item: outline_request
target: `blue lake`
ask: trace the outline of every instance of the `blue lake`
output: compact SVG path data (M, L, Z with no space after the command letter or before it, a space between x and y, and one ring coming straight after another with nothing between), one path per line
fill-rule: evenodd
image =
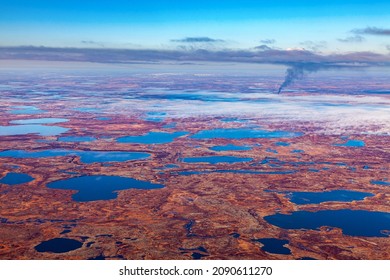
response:
M58 141L65 142L91 142L96 140L96 138L91 136L63 136L65 137L60 137L59 136Z
M34 119L28 119L14 120L9 123L13 124L51 124L65 122L69 121L69 119L59 118L38 118Z
M366 197L370 197L375 196L371 193L346 190L331 190L333 191L319 192L293 192L288 194L290 201L296 204L302 205L307 204L316 204L329 201L349 202L357 200L362 200Z
M39 114L45 113L45 111L41 110L38 108L34 106L15 106L11 108L13 108L14 109L9 112L12 114L24 114L28 115Z
M128 189L156 189L163 188L163 185L134 179L125 177L117 176L93 175L91 176L83 176L52 182L46 185L49 188L56 189L75 190L79 191L71 196L73 200L80 202L115 199L117 196L117 191Z
M150 157L150 153L139 152L101 151L86 151L64 150L48 150L36 151L32 152L21 150L8 150L0 152L0 157L26 158L43 158L47 157L68 156L79 156L82 162L86 163L105 162L122 162L132 160L139 160L146 159Z
M101 109L92 107L77 107L79 108L74 108L73 110L81 112L92 113L97 113L101 112Z
M334 144L334 146L349 147L363 147L365 146L365 142L362 140L349 140L344 143L340 144Z
M175 128L177 124L176 122L172 122L172 123L167 124L162 127L164 128Z
M288 138L297 137L303 135L302 133L293 132L285 131L271 131L254 129L244 128L219 128L221 129L204 130L197 132L189 138L198 139L207 139L220 138L233 139L256 138Z
M236 239L240 237L241 235L238 233L237 233L233 232L235 233L228 234L234 238L236 238Z
M55 136L68 131L70 129L58 126L48 126L37 124L30 124L28 125L24 125L4 126L0 126L0 136L22 135L30 134L37 134L43 136Z
M264 217L264 220L271 224L284 229L307 229L316 230L323 226L342 228L343 234L353 236L378 237L388 237L390 230L390 213L384 212L377 212L361 210L355 210L343 209L341 210L323 210L315 212L303 211L297 211L290 214L281 214L279 213Z
M292 150L291 153L304 153L304 150L296 149L294 150Z
M194 100L208 102L235 102L240 101L240 98L229 97L217 95L210 92L204 93L199 92L171 93L166 92L163 94L154 94L152 93L144 94L138 98L140 98L144 100L170 100L168 101L177 100Z
M277 142L273 145L277 146L281 146L286 147L292 145L290 143L286 142Z
M20 184L27 183L35 179L27 174L21 173L16 173L10 172L12 173L7 173L5 177L1 178L0 181L1 184L14 185Z
M152 122L163 122L166 117L166 113L164 112L148 112L146 118L145 116L144 120Z
M268 148L267 147L266 152L275 153L273 154L278 154L278 151L270 148Z
M210 150L217 151L247 151L252 149L251 147L247 146L239 146L231 144L227 144L229 145L218 146L214 146L210 148Z
M371 180L370 183L373 184L377 185L390 186L390 182L382 180Z
M55 238L53 239L41 242L39 245L35 246L35 250L39 252L59 253L63 253L71 251L78 249L82 247L83 243L73 239L63 238Z
M147 144L163 144L172 142L176 138L186 135L189 132L182 131L179 131L175 132L171 132L173 133L165 132L150 132L144 135L130 136L121 137L117 139L118 144L119 143L126 143Z
M208 256L210 255L205 254L197 253L199 252L195 252L191 254L192 258L195 260L199 260L204 257Z
M260 239L252 239L252 241L259 242L263 244L262 250L268 253L276 254L280 254L287 255L291 254L291 250L283 246L288 244L289 242L288 240L272 238L262 238Z
M180 166L176 164L168 164L163 167L165 168L169 168L167 169L173 168L177 168Z
M220 119L220 121L225 122L233 122L244 123L248 121L246 120L233 117L228 117L230 118L224 118Z
M273 157L267 157L269 156L265 157L261 162L258 163L261 164L273 164L282 165L287 164L287 162L281 161L277 158Z
M253 158L249 158L230 156L205 156L203 157L193 157L183 158L182 161L186 163L199 163L203 162L211 164L224 163L229 163L248 162L254 159Z

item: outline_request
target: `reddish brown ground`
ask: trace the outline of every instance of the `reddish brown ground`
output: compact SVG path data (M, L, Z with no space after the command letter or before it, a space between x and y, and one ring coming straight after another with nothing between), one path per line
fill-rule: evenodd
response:
M30 183L14 186L0 184L0 259L87 259L102 255L109 259L192 259L192 253L197 252L206 255L202 259L294 259L305 257L320 259L390 259L390 238L354 237L343 235L341 230L323 227L319 230L285 230L267 223L262 217L278 212L287 213L298 210L343 209L362 209L376 211L390 212L390 190L388 186L372 185L369 180L389 178L390 156L389 137L370 135L347 135L365 141L366 146L361 148L335 147L333 143L341 143L340 135L322 135L315 132L315 125L297 122L293 128L290 123L276 122L269 124L266 119L257 119L252 122L268 129L284 129L304 132L304 136L288 139L199 140L182 137L169 144L156 145L119 144L114 141L116 137L142 134L152 130L162 130L162 126L172 121L177 123L176 128L164 131L184 130L194 133L200 130L218 127L236 127L240 124L222 122L217 119L167 119L161 123L153 123L140 120L139 116L110 115L113 119L109 121L97 121L88 113L72 113L69 122L60 125L72 129L69 135L92 135L100 139L89 143L63 143L56 141L56 137L42 137L34 135L0 137L0 150L16 149L33 151L56 148L82 150L146 151L152 154L152 159L117 163L105 167L102 163L83 164L78 157L59 157L35 159L24 159L0 158L1 170L0 178L13 170L10 165L21 166L17 171L30 174L36 179ZM60 171L76 171L86 175L100 174L124 176L164 184L165 188L153 190L129 190L119 191L117 199L104 201L76 202L71 199L73 191L48 189L45 185L49 182L74 176ZM210 155L214 154L251 157L255 160L248 163L219 164L218 169L278 170L267 165L249 166L268 157L275 157L285 163L281 170L297 170L296 174L282 175L265 175L222 173L180 176L176 172L187 170L212 170L217 166L208 164L188 164L180 161L181 157ZM281 193L267 191L320 191L333 189L346 189L371 192L375 195L362 201L346 203L328 202L317 205L294 205ZM62 254L40 253L33 248L41 242L58 237L66 237L82 241L82 248ZM260 249L261 244L251 239L270 237L288 239L291 255L268 254ZM262 144L249 151L213 152L207 148L215 145L228 143L249 145ZM46 104L44 108L52 111L55 117L69 117L66 110L61 111L54 105ZM0 125L7 125L9 120L31 116L3 114L0 120ZM287 147L278 147L273 144L278 141L286 141L292 144ZM314 162L317 164L293 166L293 162ZM162 170L166 164L178 164L178 168ZM267 152L267 148L276 149L278 154ZM290 152L298 149L305 150L300 154ZM50 140L46 143L35 142L38 139ZM233 238L232 233L240 233L240 238ZM199 250L200 246L207 249L207 253ZM309 172L312 167L321 172ZM68 233L60 234L65 229L71 229ZM108 141L100 136L109 136ZM371 167L366 170L362 167L366 165ZM346 163L342 167L335 163Z

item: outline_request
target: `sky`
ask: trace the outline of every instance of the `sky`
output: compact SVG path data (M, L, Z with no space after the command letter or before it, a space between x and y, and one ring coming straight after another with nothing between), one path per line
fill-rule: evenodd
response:
M337 1L333 0L321 1L306 0L294 1L277 0L269 1L228 0L222 1L201 0L193 1L173 1L79 0L0 0L0 47L38 46L62 48L135 49L180 50L206 49L211 50L235 50L244 49L271 50L305 50L320 54L328 55L338 53L369 52L387 55L390 51L390 1L386 0L381 1L351 0Z

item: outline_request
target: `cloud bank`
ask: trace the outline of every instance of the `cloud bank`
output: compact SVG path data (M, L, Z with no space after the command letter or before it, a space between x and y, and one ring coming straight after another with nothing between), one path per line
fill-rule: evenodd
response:
M219 39L215 39L207 37L185 37L187 38L179 39L172 39L171 42L189 43L215 43L226 42L223 40Z
M320 54L310 50L300 49L285 50L275 49L265 45L252 49L234 49L210 50L202 48L186 50L178 49L169 50L141 49L117 49L95 48L55 48L30 46L8 47L0 47L0 59L13 59L36 60L90 62L113 63L123 63L142 62L157 63L165 61L169 61L186 62L191 61L208 62L231 62L254 63L264 63L288 65L305 64L334 65L332 66L349 64L350 66L390 65L390 56L385 54L380 54L372 52L358 52L335 54Z
M272 44L276 43L276 40L272 39L263 39L265 40L260 40L260 43L267 44Z
M336 39L340 42L347 43L360 43L365 41L365 38L363 36L359 35L354 35L356 36L351 36L344 38Z
M268 51L272 50L272 48L265 44L257 46L254 48L261 51Z
M353 33L358 34L373 35L386 36L390 36L390 29L374 27L365 27L367 28L360 29L356 29L352 30Z
M98 46L103 48L104 47L106 46L101 42L97 42L92 40L83 40L79 42L83 43L81 44L92 46Z
M315 52L318 52L319 50L327 47L327 42L323 41L313 41L310 40L302 42L299 44L305 47L305 48Z
M106 63L153 63L174 62L178 63L191 62L228 62L243 63L266 64L278 64L288 66L285 78L279 89L279 93L286 87L290 85L296 80L302 78L305 74L326 69L349 68L376 66L390 66L390 54L380 54L372 52L356 52L340 54L321 54L312 50L300 49L284 50L272 48L266 45L262 45L252 49L240 50L233 49L213 50L202 48L196 48L168 50L138 49L70 48L54 48L29 46L11 47L0 47L0 59L38 60L57 61L91 62ZM203 41L216 40L206 37L193 38L189 37L184 39L192 44L194 40Z

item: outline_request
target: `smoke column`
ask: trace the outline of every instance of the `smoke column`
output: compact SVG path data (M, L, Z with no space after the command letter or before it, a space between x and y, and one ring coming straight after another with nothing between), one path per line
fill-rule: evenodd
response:
M298 79L302 79L304 75L304 67L301 65L294 65L286 70L286 74L284 82L281 85L278 90L278 94L286 87L293 83L294 81Z

